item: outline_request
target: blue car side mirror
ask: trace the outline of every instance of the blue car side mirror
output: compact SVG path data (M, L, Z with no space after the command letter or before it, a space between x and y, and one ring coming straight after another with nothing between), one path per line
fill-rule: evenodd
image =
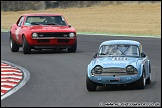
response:
M146 57L146 55L143 51L141 54L141 57Z
M97 53L95 53L93 57L96 58L97 57Z

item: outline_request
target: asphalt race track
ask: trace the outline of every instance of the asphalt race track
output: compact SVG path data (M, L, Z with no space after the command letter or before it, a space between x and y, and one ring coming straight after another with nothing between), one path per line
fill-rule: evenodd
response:
M139 105L143 103L150 105L155 105L161 106L161 38L127 37L108 36L86 35L78 35L78 48L76 53L67 53L67 50L57 51L51 50L35 51L33 50L31 54L24 55L21 47L19 51L14 53L10 51L9 44L9 34L7 31L6 33L2 32L1 35L1 59L15 64L25 68L30 72L30 78L28 82L24 86L14 93L1 101L1 107L97 107L102 106L113 105L110 103L122 104L123 106L126 102L133 105L135 103ZM118 87L114 86L110 87L98 87L96 92L88 92L86 88L86 76L87 66L93 57L94 53L97 52L100 43L106 40L111 40L113 39L127 39L136 40L142 43L146 53L151 61L152 71L152 82L150 85L146 85L146 88L142 90L133 89L129 87Z

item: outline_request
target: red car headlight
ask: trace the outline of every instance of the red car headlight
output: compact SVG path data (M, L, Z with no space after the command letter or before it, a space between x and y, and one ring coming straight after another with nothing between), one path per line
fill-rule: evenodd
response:
M37 38L38 36L38 34L36 33L32 33L32 38Z
M69 36L72 38L74 38L75 34L74 33L70 33Z

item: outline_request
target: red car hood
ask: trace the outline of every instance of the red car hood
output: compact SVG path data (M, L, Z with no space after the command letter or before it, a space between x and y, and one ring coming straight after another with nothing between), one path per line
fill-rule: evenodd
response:
M28 28L32 31L36 31L34 32L39 31L43 31L41 32L45 31L48 32L49 31L53 31L66 32L75 32L75 29L73 27L63 26L58 26L48 25L46 26L31 26Z

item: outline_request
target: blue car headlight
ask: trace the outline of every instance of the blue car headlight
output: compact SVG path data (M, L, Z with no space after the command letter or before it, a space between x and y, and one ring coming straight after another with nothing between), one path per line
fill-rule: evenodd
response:
M104 71L103 70L102 66L98 65L96 65L92 70L92 74L100 74Z
M126 68L126 71L129 72L133 72L134 71L134 67L132 65L128 65Z
M126 72L129 74L137 74L137 69L135 68L133 67L135 66L129 65L126 67Z

